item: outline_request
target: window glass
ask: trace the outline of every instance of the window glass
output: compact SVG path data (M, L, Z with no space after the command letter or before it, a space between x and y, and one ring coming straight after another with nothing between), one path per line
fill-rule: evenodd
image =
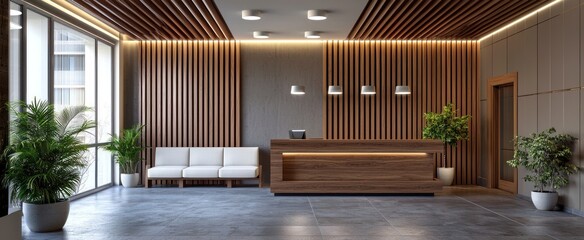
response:
M27 36L26 45L26 65L27 72L26 76L27 102L31 102L35 98L44 100L48 100L48 85L49 74L48 70L49 50L49 34L48 29L49 19L33 11L27 10L27 19L26 32Z
M98 148L97 161L97 186L101 186L112 183L112 156L110 152L102 149L103 148Z
M81 169L79 169L81 172L81 181L79 187L78 193L82 193L96 188L96 147L90 147L84 155L83 159L88 167Z
M112 53L112 47L98 41L98 79L97 83L98 87L98 99L99 99L97 108L98 116L98 131L97 135L98 143L108 142L110 139L110 135L112 132L112 115L113 111L112 104Z
M21 71L20 73L21 65L20 63L21 59L21 54L22 26L22 9L20 5L10 2L10 27L9 40L10 38L9 47L9 76L10 82L9 97L10 101L16 101L20 100L20 87Z
M77 106L85 106L93 108L94 110L86 114L89 120L95 120L96 113L95 111L95 54L96 48L94 39L59 23L54 23L54 30L54 104L57 112L66 107ZM95 144L95 129L92 129L90 133L83 134L81 137L86 144Z

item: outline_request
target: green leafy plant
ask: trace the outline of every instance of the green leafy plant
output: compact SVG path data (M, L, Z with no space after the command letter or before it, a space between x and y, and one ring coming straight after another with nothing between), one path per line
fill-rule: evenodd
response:
M11 186L11 199L14 203L19 201L36 204L47 204L65 200L75 193L81 179L81 170L86 167L83 155L88 149L78 136L94 127L95 123L86 119L85 113L91 109L83 106L67 107L56 115L54 106L45 101L35 100L31 103L13 103L8 106L15 116L10 131L10 144L3 153L8 159L8 164L4 184Z
M442 166L446 167L447 151L447 145L455 146L459 140L467 139L469 138L468 123L470 116L466 115L458 117L456 115L456 110L454 105L450 103L443 107L442 113L435 113L431 112L423 114L427 124L423 130L423 139L436 139L441 140L444 144L444 150L442 162Z
M559 188L566 186L569 182L569 175L578 172L578 167L570 162L572 155L572 147L576 138L566 134L556 134L554 127L539 133L533 133L530 137L516 136L514 140L515 149L513 159L506 162L513 167L523 166L527 170L533 173L524 177L525 181L533 182L537 192L543 192L550 187L552 192Z
M130 174L137 173L138 164L141 159L139 154L144 148L139 145L138 142L144 125L138 125L128 129L124 130L121 136L111 135L111 139L110 143L103 147L106 150L112 152L116 159L116 163L119 164L121 173Z

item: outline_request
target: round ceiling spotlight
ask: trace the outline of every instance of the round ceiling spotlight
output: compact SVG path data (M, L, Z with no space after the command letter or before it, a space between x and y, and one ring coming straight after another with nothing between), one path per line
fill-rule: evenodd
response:
M265 39L269 38L269 33L264 31L254 31L253 33L253 37L257 39Z
M258 10L242 10L242 19L247 20L259 20L261 19L260 14L261 12Z
M317 39L321 37L319 32L315 31L305 31L305 35L304 33L305 38L313 39Z
M326 15L326 11L322 10L308 10L307 14L307 18L311 20L323 20L327 19Z

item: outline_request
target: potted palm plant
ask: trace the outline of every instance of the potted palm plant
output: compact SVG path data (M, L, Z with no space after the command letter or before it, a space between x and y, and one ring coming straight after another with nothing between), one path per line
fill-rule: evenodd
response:
M56 115L54 106L45 101L35 100L31 104L16 103L8 105L15 116L11 127L10 134L11 142L4 153L8 160L8 165L3 184L10 185L11 189L11 199L13 203L22 202L22 207L26 224L31 231L40 232L56 231L62 229L68 217L69 207L69 197L74 194L81 179L81 169L86 168L83 156L87 149L86 145L80 140L79 135L94 127L95 123L86 119L85 113L89 108L81 106L66 108Z
M437 168L437 177L442 181L444 185L451 185L454 178L454 167L446 167L447 151L447 145L455 147L458 141L465 139L468 139L469 135L468 126L468 122L471 116L465 115L458 117L456 115L456 110L453 104L450 103L443 107L442 113L435 113L431 112L423 114L427 124L423 130L423 138L428 139L436 139L441 140L444 144L444 149L441 167Z
M535 188L531 193L532 201L537 209L542 210L554 210L558 199L558 194L556 189L566 186L569 182L569 175L578 172L578 167L570 162L572 157L572 147L576 138L566 134L556 134L554 127L539 133L533 133L530 137L516 136L514 140L515 148L513 159L506 162L513 167L523 166L527 170L532 173L524 177L525 181L533 182Z
M135 187L139 181L138 166L141 159L139 154L144 148L138 144L143 126L144 125L137 125L124 131L121 136L111 135L111 142L102 148L112 153L120 167L122 185L125 187Z

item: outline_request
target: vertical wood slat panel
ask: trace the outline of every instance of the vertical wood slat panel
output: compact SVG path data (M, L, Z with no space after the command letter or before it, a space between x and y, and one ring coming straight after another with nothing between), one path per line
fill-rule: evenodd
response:
M457 173L455 184L476 184L479 139L477 95L478 89L478 44L474 41L382 41L381 44L371 41L326 41L323 50L323 83L324 92L329 85L343 85L343 95L325 95L323 105L323 136L328 139L402 139L421 138L424 125L423 114L427 112L439 112L446 103L455 103L459 114L472 115L469 128L471 139L460 143L456 148L448 148L448 166L455 166ZM360 87L369 84L375 85L378 96L364 96L360 94ZM413 94L405 96L395 96L394 91L396 85L409 85ZM441 166L441 157L436 157L436 165Z
M240 84L239 43L232 41L142 41L140 45L140 108L140 123L145 125L142 144L149 147L142 155L148 164L154 164L153 154L155 147L196 147L203 146L226 147L240 147Z

